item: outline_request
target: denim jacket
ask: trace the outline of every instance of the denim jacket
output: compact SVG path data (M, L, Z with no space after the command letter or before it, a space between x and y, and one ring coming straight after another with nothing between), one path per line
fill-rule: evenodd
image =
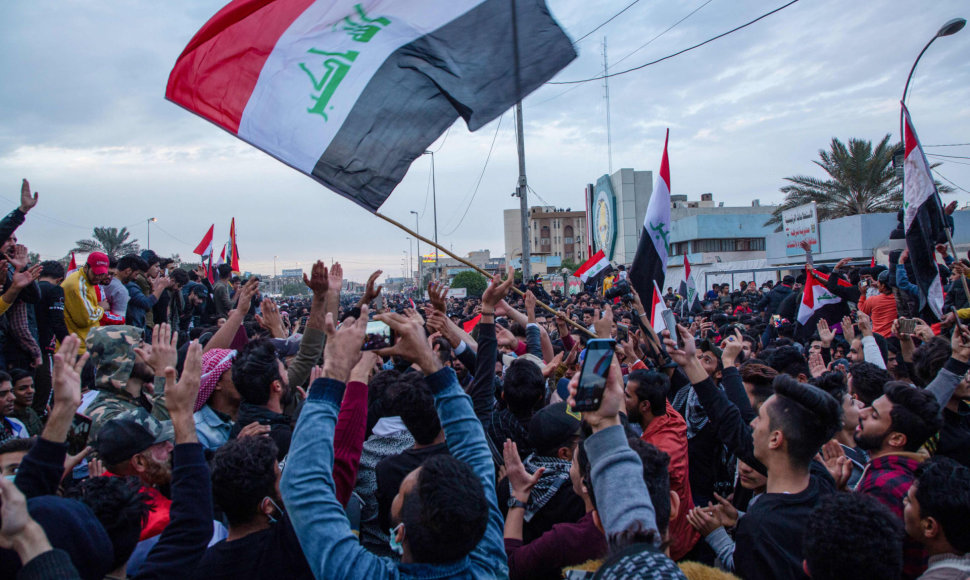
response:
M194 414L197 436L200 443L205 449L215 450L228 442L232 428L232 423L221 419L217 414L209 405L203 405L201 409Z
M351 531L344 509L337 500L332 470L334 459L333 441L337 418L345 387L343 383L330 379L318 379L312 384L293 436L287 463L280 486L284 502L314 576L321 579L360 578L383 579L418 578L508 578L508 570L503 541L503 519L497 503L494 481L494 468L482 426L475 415L470 397L462 390L453 371L448 367L425 378L435 395L436 406L452 455L470 465L481 480L489 507L488 525L482 540L469 555L460 561L447 564L404 564L389 558L376 556L363 548Z

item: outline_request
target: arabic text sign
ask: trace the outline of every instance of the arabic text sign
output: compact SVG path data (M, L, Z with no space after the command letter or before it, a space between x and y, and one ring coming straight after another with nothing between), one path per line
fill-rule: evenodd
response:
M816 208L814 202L782 212L783 229L785 234L786 256L800 256L805 254L800 244L804 241L808 241L811 245L812 253L820 253L820 246Z

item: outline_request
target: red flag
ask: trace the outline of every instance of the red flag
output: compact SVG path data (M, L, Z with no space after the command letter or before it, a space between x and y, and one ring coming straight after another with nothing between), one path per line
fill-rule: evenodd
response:
M665 302L663 300L661 292L659 287L655 281L653 281L653 287L654 289L651 303L650 320L652 328L659 334L666 326L661 314L666 308ZM676 329L669 329L673 335Z
M201 241L193 251L193 253L201 256L204 258L212 254L212 244L214 229L214 223L209 229Z
M207 258L207 262L204 262L203 266L204 266L207 278L211 284L215 284L215 279L213 270L212 255L211 251Z
M874 253L873 256L871 258L870 268L874 268L876 265L876 261Z
M68 273L71 273L77 270L77 268L74 251L71 254L71 258L70 262L68 266Z
M601 249L577 269L573 275L582 279L584 283L601 272L611 264Z
M230 231L229 250L230 253L228 262L231 266L233 272L236 273L240 272L238 257L238 249L236 241L235 224L233 216L231 223Z
M480 321L482 315L480 314L463 324L463 329L466 333L470 333Z
M685 278L685 280L689 278L691 273L691 269L686 252L684 255Z

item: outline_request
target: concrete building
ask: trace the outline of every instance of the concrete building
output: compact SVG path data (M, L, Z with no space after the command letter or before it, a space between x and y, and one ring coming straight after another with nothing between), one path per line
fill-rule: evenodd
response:
M775 206L761 206L759 200L754 200L750 206L725 207L722 202L715 203L712 193L701 194L700 201L689 201L686 195L671 195L671 258L679 256L678 262L682 263L684 253L692 265L758 259L765 258L766 238L776 227L763 225L770 219Z
M536 206L529 209L529 216L531 240L530 250L531 256L554 256L563 261L570 261L580 264L588 259L586 229L586 211L574 211L570 208L556 208L552 206ZM521 258L521 226L519 209L505 209L504 214L505 257L508 264Z
M587 185L586 202L590 217L592 252L603 251L607 258L616 264L630 264L634 259L648 204L653 191L653 175L651 171L636 171L630 168L623 168L610 175L602 175L595 184Z

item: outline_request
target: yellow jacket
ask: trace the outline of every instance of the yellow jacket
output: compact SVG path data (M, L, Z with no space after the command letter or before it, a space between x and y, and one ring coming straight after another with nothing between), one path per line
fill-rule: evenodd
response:
M90 328L99 326L99 322L104 314L104 310L100 307L98 299L97 286L89 281L84 274L83 267L66 277L61 285L64 291L65 297L64 308L66 325L69 332L77 334L81 341L79 354L84 352L86 336Z

